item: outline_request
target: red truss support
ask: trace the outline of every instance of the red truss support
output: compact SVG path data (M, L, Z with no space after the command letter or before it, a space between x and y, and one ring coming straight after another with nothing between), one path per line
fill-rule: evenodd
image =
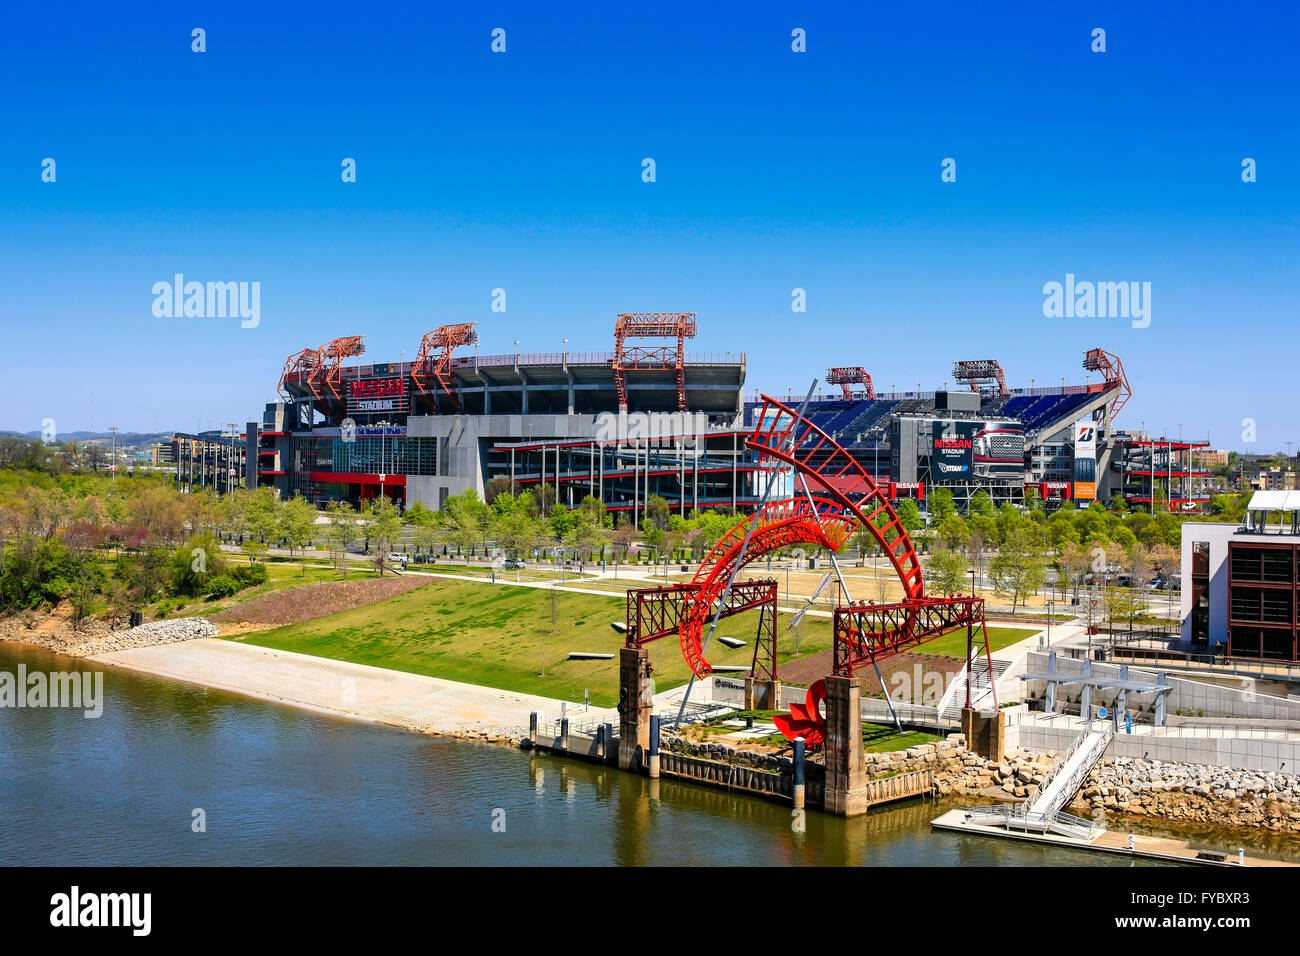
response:
M321 363L321 349L307 348L288 356L277 387L277 391L285 401L290 401L293 397L287 389L287 383L291 378L306 385L316 399L320 397L316 389L313 379Z
M872 400L876 399L876 395L870 374L863 367L837 367L828 370L826 381L830 384L837 384L841 386L844 399L850 399L854 397L849 387L852 383L865 385L866 397Z
M687 408L684 381L685 339L694 337L697 330L696 314L692 313L627 313L616 316L615 335L615 351L612 363L620 410L627 410L626 372L655 369L670 369L675 371L677 388L677 409L684 412ZM626 346L626 340L630 338L676 338L676 345L644 346Z
M451 363L453 353L458 347L477 343L476 323L461 323L441 326L424 336L411 372L411 377L421 395L428 396L435 383L449 399L456 410L460 411L460 403L452 388Z
M626 601L626 646L637 647L679 632L683 615L693 604L700 586L692 582L653 588L628 590ZM733 584L722 607L720 619L758 608L761 612L757 629L751 675L765 679L776 679L776 644L777 582L773 579L753 579Z
M345 358L359 356L365 352L364 337L357 335L337 338L323 345L320 350L321 361L314 379L331 400L342 402L344 398L342 386L342 363Z
M959 361L954 363L952 375L957 381L968 383L973 391L997 395L1005 398L1011 394L1006 385L1004 371L996 359Z
M1118 389L1108 411L1108 420L1113 421L1118 412L1132 395L1131 389L1121 361L1119 357L1100 348L1089 349L1085 356L1082 367L1088 371L1101 371L1105 380L1102 384L1092 387L1096 391L1102 391L1112 388Z
M642 589L632 589L627 592L626 605L626 646L637 647L678 632L682 611L685 604L683 599L696 593L700 585L693 582ZM721 616L726 617L741 613L769 602L775 603L777 592L775 579L754 579L734 583Z
M860 669L962 626L984 626L984 600L976 597L952 597L884 604L865 602L851 602L834 609L834 671L837 676L852 676Z

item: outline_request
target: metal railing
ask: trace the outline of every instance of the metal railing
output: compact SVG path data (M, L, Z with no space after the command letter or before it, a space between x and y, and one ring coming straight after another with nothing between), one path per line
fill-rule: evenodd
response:
M1026 810L1035 809L1039 812L1056 811L1057 805L1044 808L1033 808L1034 802L1045 794L1064 768L1068 765L1072 757L1089 742L1094 731L1090 721L1071 744L1044 778L1028 795L1022 805ZM1081 761L1062 789L1062 793L1072 796L1082 783L1110 742L1114 732L1113 726L1109 723L1102 723L1100 745L1096 756L1092 760ZM1079 778L1076 786L1070 787L1076 777ZM1058 806L1062 796L1058 793L1056 800Z
M1100 833L1103 829L1093 822L1061 811L1046 813L1037 813L1025 810L1021 804L967 808L967 821L983 825L1001 826L1010 829L1050 831L1091 841Z

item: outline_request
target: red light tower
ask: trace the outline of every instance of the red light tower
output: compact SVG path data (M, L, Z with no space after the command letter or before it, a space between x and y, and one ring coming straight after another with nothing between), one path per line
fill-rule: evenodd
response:
M674 369L676 373L678 411L686 411L684 376L684 340L695 336L697 329L696 315L692 313L626 313L617 315L615 330L615 352L612 364L620 411L628 410L625 372L653 369ZM626 347L625 343L627 338L676 338L676 345Z
M830 384L839 384L842 389L844 399L854 398L848 385L855 384L865 385L866 397L872 400L876 399L876 395L870 374L862 367L837 367L828 370L826 381Z
M460 402L452 390L451 361L454 350L462 345L478 343L476 323L461 323L441 326L424 336L411 372L411 377L422 395L428 395L433 381L446 394L455 409L460 411Z
M1090 387L1095 391L1102 391L1112 388L1117 388L1116 394L1109 407L1107 421L1112 421L1118 412L1132 395L1131 389L1119 357L1100 348L1092 348L1085 355L1083 366L1086 370L1102 372L1104 380L1101 384Z
M1011 395L1006 385L1004 371L996 359L959 361L954 363L952 375L956 380L968 383L973 391L1005 398Z

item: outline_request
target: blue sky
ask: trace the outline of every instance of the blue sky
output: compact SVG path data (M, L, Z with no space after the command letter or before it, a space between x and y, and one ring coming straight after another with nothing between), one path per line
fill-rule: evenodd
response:
M5 334L0 373L8 384L0 428L30 430L52 416L60 429L188 429L258 416L289 353L343 334L365 334L374 361L412 357L424 332L446 322L479 321L483 353L522 351L609 350L617 311L696 311L701 326L692 350L748 352L750 389L802 391L831 364L863 364L881 386L934 388L959 358L1000 358L1013 386L1083 381L1082 352L1098 344L1122 357L1136 392L1118 423L1212 439L1217 446L1269 452L1300 436L1295 407L1300 73L1293 64L1297 13L1286 5L1216 6L1041 3L870 8L854 4L533 4L337 6L216 4L9 6L0 19L0 318ZM180 271L189 279L261 282L261 325L249 330L233 319L155 318L151 285ZM1044 319L1042 285L1069 274L1090 280L1151 282L1151 326L1139 330L1123 319ZM1257 420L1258 444L1241 442L1241 419ZM357 159L357 183L340 182L342 158ZM807 290L807 313L790 312L792 288ZM944 157L957 159L957 183L939 181ZM207 53L190 52L192 28L206 29ZM507 53L490 52L492 28L506 29ZM1258 182L1241 182L1242 158L1258 161ZM491 312L491 289L506 289L507 312ZM793 28L807 30L807 53L791 52ZM642 158L656 159L657 182L641 182ZM1090 52L1093 28L1106 29L1106 53ZM57 182L40 181L44 157L56 159Z

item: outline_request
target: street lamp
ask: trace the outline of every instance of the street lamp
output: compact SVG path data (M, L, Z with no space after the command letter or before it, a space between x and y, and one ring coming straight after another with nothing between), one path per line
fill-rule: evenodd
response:
M567 344L568 340L567 337L562 338L562 364L567 366Z
M118 430L118 426L109 426L111 437L110 473L115 482L117 469L116 462L115 437Z

